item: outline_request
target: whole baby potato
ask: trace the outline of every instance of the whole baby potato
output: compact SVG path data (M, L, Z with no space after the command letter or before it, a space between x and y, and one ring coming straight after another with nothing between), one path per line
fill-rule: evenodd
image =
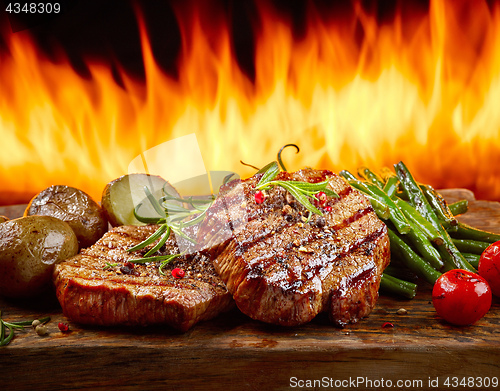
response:
M68 223L74 231L78 240L80 248L85 248L91 246L104 235L108 228L108 223L102 208L86 193L76 188L62 185L55 185L47 188L42 191L33 198L29 204L24 214L25 216L40 215L55 217Z
M15 298L31 297L45 291L50 286L54 265L78 253L78 242L75 234L68 223L51 216L28 216L0 223L0 295Z

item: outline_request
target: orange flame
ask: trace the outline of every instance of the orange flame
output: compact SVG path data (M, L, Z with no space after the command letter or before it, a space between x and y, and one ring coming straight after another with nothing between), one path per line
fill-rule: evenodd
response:
M124 87L115 83L109 66L91 59L86 63L92 77L84 79L72 68L64 55L52 62L38 50L26 31L7 35L8 53L0 54L0 168L0 204L24 202L35 193L52 184L64 184L80 187L98 200L105 183L127 172L128 163L144 150L178 137L195 132L207 170L232 170L244 177L252 174L253 170L240 164L241 160L260 167L274 159L279 148L289 142L301 146L301 153L285 152L284 158L290 171L306 166L339 170L368 166L376 170L403 159L419 180L440 187L464 187L473 189L480 198L500 200L500 111L496 108L500 97L500 8L481 1L431 1L428 12L400 8L392 20L381 23L374 14L355 3L353 12L324 14L311 6L306 13L304 35L294 37L291 20L264 3L258 5L258 21L255 25L255 79L250 79L237 63L227 17L207 12L197 3L175 8L182 37L182 46L177 79L163 72L154 59L143 17L138 16L147 82L139 82L125 72L120 72Z

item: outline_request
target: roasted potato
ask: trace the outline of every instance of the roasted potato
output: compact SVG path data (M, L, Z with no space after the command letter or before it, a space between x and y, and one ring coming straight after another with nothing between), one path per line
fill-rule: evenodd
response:
M134 208L141 202L144 204L140 211L146 216L158 216L146 198L146 194L143 187L147 187L158 200L163 194L163 188L166 187L166 189L171 195L179 196L176 190L166 181L162 177L139 173L136 174L129 174L118 178L107 184L103 192L101 203L108 220L112 226L129 225L143 225L134 217Z
M46 216L28 216L0 223L0 295L15 298L32 297L42 293L50 287L54 265L78 253L78 242L75 234L68 223L54 217Z
M59 185L55 185L47 188L35 196L28 205L24 214L25 216L40 215L56 217L68 223L74 231L78 240L80 248L85 248L91 246L104 235L108 228L108 223L103 210L89 195L82 191L73 187Z

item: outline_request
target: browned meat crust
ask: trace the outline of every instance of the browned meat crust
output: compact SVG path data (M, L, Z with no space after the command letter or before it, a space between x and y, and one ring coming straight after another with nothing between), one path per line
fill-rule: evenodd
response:
M132 268L123 266L131 259L138 258L142 255L138 253L127 253L127 249L147 238L156 230L157 226L121 226L113 229L107 233L94 245L84 250L78 255L56 266L54 274L56 293L65 315L73 321L84 324L101 325L140 325L167 324L182 331L186 331L199 321L210 319L233 307L233 301L225 286L215 272L213 266L206 256L196 253L178 258L164 268L165 276L159 275L158 264L138 265ZM167 242L163 253L179 253L173 235ZM182 268L186 273L185 278L175 279L171 273L172 268ZM117 265L105 270L107 263Z
M260 176L228 185L208 211L207 216L200 229L198 238L212 259L215 267L242 312L255 319L270 323L289 326L304 324L313 319L319 312L327 311L332 321L339 326L355 322L370 313L376 303L381 275L389 260L389 244L386 226L378 219L366 197L351 187L339 176L329 171L307 169L292 173L280 173L277 179L316 182L328 179L329 185L341 197L329 199L323 209L324 217L314 215L307 221L308 211L298 203L282 187L274 187L269 190L264 202L256 204L254 187Z

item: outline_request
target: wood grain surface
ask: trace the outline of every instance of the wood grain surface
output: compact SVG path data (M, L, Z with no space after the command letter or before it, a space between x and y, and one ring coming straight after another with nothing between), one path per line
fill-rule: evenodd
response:
M47 315L53 317L48 324L49 335L40 338L32 329L19 332L9 346L0 348L0 390L67 390L72 389L111 390L285 390L294 389L307 390L396 389L400 390L473 389L496 389L484 386L488 378L500 377L500 304L495 300L489 313L474 326L453 327L440 320L435 314L431 303L430 286L423 284L416 298L408 300L381 295L372 315L356 324L340 329L330 325L326 317L320 316L307 325L293 328L274 327L249 319L236 309L211 321L199 324L185 334L166 328L110 328L84 327L67 321L54 298L43 298L29 303L0 300L3 319L12 321L32 319ZM460 218L469 224L500 233L500 203L475 201L472 192L447 189L444 193L449 200L469 198L471 210ZM0 214L16 217L22 214L23 206L0 208ZM69 322L71 332L63 333L58 330L58 322ZM468 386L452 385L463 380L470 382ZM409 311L404 315L396 314L401 307ZM395 327L381 327L386 322L391 322Z

